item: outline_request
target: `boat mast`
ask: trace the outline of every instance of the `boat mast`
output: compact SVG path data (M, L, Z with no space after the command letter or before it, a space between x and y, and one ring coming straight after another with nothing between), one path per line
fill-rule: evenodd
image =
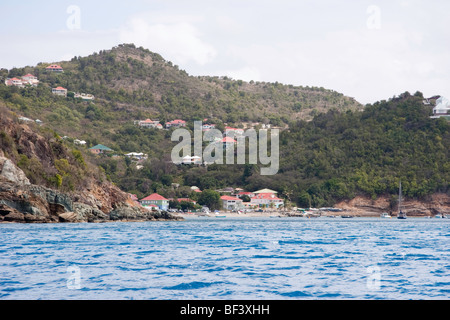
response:
M401 209L401 199L402 193L401 186L401 182L400 180L399 189L399 207L398 209L400 213L402 212Z

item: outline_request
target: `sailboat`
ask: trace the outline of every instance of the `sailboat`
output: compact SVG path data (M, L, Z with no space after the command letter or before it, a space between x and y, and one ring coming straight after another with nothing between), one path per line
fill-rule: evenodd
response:
M400 180L399 189L399 200L398 209L399 211L397 215L397 219L406 219L406 213L402 212L401 207L402 195L401 182Z

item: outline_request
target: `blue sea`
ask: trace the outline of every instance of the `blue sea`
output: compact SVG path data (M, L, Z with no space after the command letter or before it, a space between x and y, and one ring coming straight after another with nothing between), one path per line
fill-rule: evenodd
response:
M160 222L117 222L93 224L0 224L0 300L32 299L56 300L101 299L214 300L365 299L435 299L450 299L450 219L409 218L405 220L372 218L343 219L339 218L193 218L182 221Z

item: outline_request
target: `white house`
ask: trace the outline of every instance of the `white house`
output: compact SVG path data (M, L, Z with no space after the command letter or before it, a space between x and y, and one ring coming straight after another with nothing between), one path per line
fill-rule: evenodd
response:
M95 99L95 96L91 94L81 93L75 93L74 96L74 98L80 98L85 101L91 101Z
M81 145L86 145L86 141L77 139L75 139L74 142L74 144Z
M38 78L31 74L27 74L21 77L23 84L28 84L32 86L37 86L39 82Z
M161 129L163 128L161 124L157 120L145 119L147 120L138 121L138 125L143 128L156 128Z
M283 204L284 203L283 199L278 198L274 193L259 193L252 197L250 203L259 207L261 207L264 205L267 207L280 208Z
M441 116L446 116L450 114L450 101L446 98L441 96L440 98L436 100L436 105L433 109L433 114L432 118L438 118Z
M202 158L198 156L185 156L184 158L183 156L182 164L202 164Z
M147 159L147 154L142 153L138 153L132 152L124 155L127 157L135 160L140 160Z
M24 85L21 79L15 78L16 77L12 78L7 78L5 81L5 85L10 86L12 86L23 87Z
M236 197L224 195L225 196L221 196L222 204L223 209L228 210L240 209L243 208L243 201L240 199Z
M62 87L55 87L57 88L52 88L52 94L56 95L61 96L67 97L67 89L66 89Z

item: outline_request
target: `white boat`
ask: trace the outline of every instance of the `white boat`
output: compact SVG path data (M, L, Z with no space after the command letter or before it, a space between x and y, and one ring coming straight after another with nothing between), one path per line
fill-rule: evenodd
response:
M391 218L391 215L389 213L385 212L384 212L380 214L380 218Z
M397 215L397 219L405 219L407 218L406 213L404 213L401 209L402 193L401 185L401 181L400 180L399 189L399 200L398 209L399 211Z

